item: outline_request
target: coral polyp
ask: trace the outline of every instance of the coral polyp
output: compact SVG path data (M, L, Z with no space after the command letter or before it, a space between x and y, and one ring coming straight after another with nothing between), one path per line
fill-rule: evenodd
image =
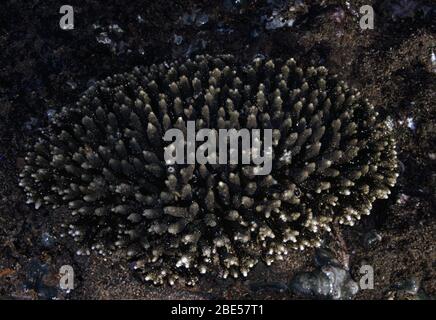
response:
M78 254L88 254L93 250L105 255L122 250L145 280L158 284L182 280L193 285L200 275L207 273L218 277L245 276L258 261L262 260L268 264L284 258L290 250L320 246L323 234L330 231L333 224L352 225L364 215L370 214L374 200L387 198L397 179L397 163L394 138L388 126L380 119L373 105L322 66L302 68L292 59L256 59L248 64L240 64L232 55L200 56L188 60L136 68L130 73L118 74L98 82L84 93L74 106L65 107L55 116L28 153L20 184L24 187L28 200L38 208L42 205L65 208L72 214L68 232L79 245ZM186 132L187 121L195 121L196 129L272 129L272 172L267 175L255 175L255 164L167 164L164 159L164 149L169 143L163 140L164 133L173 127Z

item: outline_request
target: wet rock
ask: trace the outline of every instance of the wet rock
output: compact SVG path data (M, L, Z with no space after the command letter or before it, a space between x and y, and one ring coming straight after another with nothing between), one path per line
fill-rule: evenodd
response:
M407 19L425 18L430 15L431 15L434 10L434 8L424 4L420 1L410 0L392 0L390 1L386 1L385 6L387 12L391 19L395 21Z
M434 73L436 73L436 54L432 51L430 58L431 66L431 71Z
M267 18L267 20L265 25L265 29L268 30L273 30L285 27L285 26L290 27L292 27L295 21L294 19L285 19L279 16L274 16Z
M358 284L352 280L350 274L346 270L339 267L331 266L324 266L312 272L305 272L297 274L291 281L289 285L290 288L294 293L308 297L312 297L339 300L345 300L350 299L359 291Z
M406 169L406 167L402 161L399 161L400 176L402 173L403 175Z
M96 38L97 42L102 44L105 45L109 45L113 42L112 41L109 37L107 32L101 32Z
M37 259L32 259L26 269L27 273L27 286L31 287L36 286L37 282L40 281L43 275L48 272L48 266Z
M179 45L183 42L183 37L179 35L175 34L174 35L174 44Z
M67 81L66 84L68 86L68 90L69 89L73 91L77 89L77 83L73 81Z
M26 267L26 280L23 287L27 290L34 290L37 294L39 299L53 299L57 297L59 293L58 288L56 285L56 278L50 272L50 268L48 264L44 263L38 259L32 259Z
M217 25L217 32L224 34L229 34L234 32L234 29L231 28L221 22L220 21Z
M274 293L284 293L289 291L289 288L287 284L280 282L263 282L261 283L251 283L249 284L249 288L252 292L257 293L273 292Z
M184 13L182 17L182 20L183 24L187 25L191 25L195 22L196 14L197 13L194 12L190 13Z
M128 43L128 39L127 39L129 35L126 35L123 29L117 24L112 24L106 27L98 27L98 31L100 32L96 37L97 42L109 48L112 53L117 55L121 55L127 53L131 53L132 49L130 48Z
M327 249L323 248L318 248L320 249L316 249L314 259L315 265L319 267L332 265L333 266L338 266L340 267L341 265L337 259L335 257L333 252Z
M54 244L56 240L54 236L53 236L47 232L43 232L41 236L41 244L43 247L48 249L53 247Z
M231 13L241 13L248 4L246 0L224 0L223 3L223 5L224 9Z
M124 31L118 24L113 24L109 26L109 31L113 34L117 35L121 35Z
M36 129L39 125L39 121L38 119L34 117L30 117L30 119L24 123L23 128L24 130L28 131L32 131Z
M306 272L297 274L292 280L289 285L290 288L294 293L308 297L327 297L330 291L330 287L327 276L321 272L317 271L317 272L310 273Z
M265 55L261 53L258 53L254 55L253 58L254 59L259 59L263 60L267 58L266 57Z
M145 20L142 16L138 14L137 17L137 21L141 24L142 24L146 21Z
M334 9L331 15L331 19L337 23L339 23L343 22L346 16L345 17L345 12L343 8L342 7L338 7Z
M88 81L86 86L88 87L95 86L96 82L96 80L92 78L89 80Z
M402 291L409 294L413 295L417 294L420 288L420 280L415 277L411 277L395 284L394 287L397 291Z
M256 28L255 28L250 32L250 36L253 38L257 38L260 34L260 31Z
M344 268L336 258L331 250L324 248L316 249L314 260L317 269L311 272L302 272L296 275L290 282L289 287L293 293L307 297L313 297L327 299L344 300L351 299L359 290L358 285L351 277L349 271Z
M50 120L53 118L56 113L56 110L54 109L48 109L46 112L47 119Z
M196 18L195 20L195 24L198 28L199 27L206 25L208 23L209 19L208 15L204 13L200 13Z
M199 8L193 10L189 13L184 13L182 16L181 20L184 25L189 26L194 25L197 27L201 27L207 24L209 20L209 17L207 13L201 12Z
M367 248L369 248L375 245L376 243L381 241L383 237L374 230L372 230L364 234L363 239L363 245Z
M185 57L189 57L196 53L198 53L202 51L206 48L207 44L207 41L203 39L199 38L195 40L188 46L188 47L185 53L184 54Z
M423 290L422 289L418 291L416 295L416 299L419 300L435 300L436 297L429 295Z
M357 293L359 289L358 285L351 277L348 271L344 269L338 267L330 266L324 266L321 271L328 277L331 287L330 296L334 299L339 299L343 300L346 299L350 299Z
M416 129L416 125L414 121L413 117L409 117L406 119L407 125L407 127L413 131L417 130Z

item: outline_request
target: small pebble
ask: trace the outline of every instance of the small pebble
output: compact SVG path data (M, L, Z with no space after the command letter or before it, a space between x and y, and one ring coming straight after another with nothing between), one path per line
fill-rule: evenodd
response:
M340 7L339 7L335 9L331 17L336 23L340 23L344 20L345 16L345 11Z
M26 121L24 124L24 129L28 131L33 131L37 126L39 122L37 118L33 117L30 117L30 120Z
M416 295L418 292L420 288L420 281L416 277L412 277L410 278L398 283L394 286L396 290L403 291L409 294Z
M97 42L102 43L100 44L108 45L112 43L112 41L108 36L107 32L101 32L96 38Z
M416 125L413 118L412 117L408 117L406 121L407 121L407 127L413 131L417 130L416 129Z
M48 120L52 120L56 113L56 110L54 109L49 109L46 111L46 115L48 119Z
M197 27L200 27L207 24L209 20L209 18L207 14L203 13L196 17L195 23Z
M185 25L192 25L194 23L196 16L196 12L188 14L189 13L184 13L182 17L182 20Z
M183 37L179 35L175 34L174 35L174 42L176 45L180 45L183 41Z
M46 248L52 248L55 242L55 238L53 236L46 232L44 232L41 236L41 242L42 246Z
M410 198L410 196L403 193L402 192L399 196L399 197L397 201L398 204L404 205Z
M144 23L145 22L144 18L140 15L137 15L137 21L140 23Z
M77 89L77 83L76 83L73 81L67 81L66 83L69 87L72 91L73 90Z
M117 24L113 24L109 26L109 30L114 33L116 34L120 34L124 32L124 30Z
M366 248L368 248L372 247L376 243L381 241L383 237L374 230L372 230L363 235L363 243Z

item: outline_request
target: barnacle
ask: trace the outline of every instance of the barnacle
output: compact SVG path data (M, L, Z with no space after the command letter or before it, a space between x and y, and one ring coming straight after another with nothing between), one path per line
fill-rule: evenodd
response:
M388 196L397 179L397 164L394 139L388 126L378 119L376 110L357 90L346 85L324 67L301 68L294 60L272 60L256 59L246 65L238 64L233 55L199 56L188 60L136 68L130 73L118 74L98 82L83 94L76 105L64 108L56 115L27 155L20 183L25 189L29 202L37 206L67 207L73 216L68 231L79 244L78 254L88 254L93 250L105 255L119 250L124 251L142 277L158 285L166 281L172 284L180 278L192 285L204 273L222 277L245 275L260 259L268 263L282 259L292 249L301 250L309 246L319 246L323 232L329 232L333 223L352 225L364 215L369 214L374 201ZM176 128L186 132L186 121L195 121L196 128L235 129L246 128L273 129L272 170L269 175L255 175L255 164L165 164L164 149L168 144L162 138L167 129Z

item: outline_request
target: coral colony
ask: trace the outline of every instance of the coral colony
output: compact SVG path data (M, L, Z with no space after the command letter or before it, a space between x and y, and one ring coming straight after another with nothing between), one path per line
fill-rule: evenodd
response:
M240 65L232 55L200 56L188 60L136 68L130 73L118 74L98 82L83 94L75 106L65 107L56 115L27 155L20 183L24 188L30 202L37 208L44 204L53 208L68 208L68 232L79 245L78 254L89 254L93 250L105 256L121 250L144 280L159 284L180 281L192 285L205 273L216 277L245 276L258 261L262 260L268 265L285 257L290 250L320 245L323 232L329 232L332 224L352 225L364 215L369 214L375 199L387 198L397 179L397 163L394 139L387 125L379 119L374 107L355 89L349 87L323 67L302 68L293 60L270 60L256 59L245 65ZM266 135L251 139L258 147L245 148L240 144L234 151L241 156L259 149L262 156L271 153L272 171L256 175L259 165L251 161L244 163L168 163L164 158L172 139L163 139L167 130L176 129L184 133L186 151L191 140L186 139L188 122L195 125L195 129L259 130L263 133L271 131L271 148L263 148L267 143ZM202 150L206 158L215 152Z

